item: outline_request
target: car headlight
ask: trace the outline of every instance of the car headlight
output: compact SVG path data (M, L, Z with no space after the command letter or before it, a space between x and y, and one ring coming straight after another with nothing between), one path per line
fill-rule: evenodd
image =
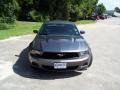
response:
M30 54L35 54L42 55L44 53L41 51L36 50L32 50L31 49Z
M85 56L89 54L89 53L88 49L87 51L82 51L80 52L80 56Z

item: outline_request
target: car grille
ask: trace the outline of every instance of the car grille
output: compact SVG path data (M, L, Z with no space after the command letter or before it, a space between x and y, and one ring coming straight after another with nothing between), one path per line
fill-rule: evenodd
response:
M78 58L79 56L79 54L77 53L45 53L47 52L43 53L43 55L35 54L31 54L33 57L47 59L63 59L74 58Z

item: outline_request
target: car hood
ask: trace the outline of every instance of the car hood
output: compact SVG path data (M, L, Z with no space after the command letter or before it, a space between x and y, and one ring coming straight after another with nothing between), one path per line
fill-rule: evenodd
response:
M72 37L74 36L39 36L37 40L35 40L34 47L38 50L42 50L44 52L78 52L88 50L88 45L84 39L83 38L79 36L75 37L76 36Z

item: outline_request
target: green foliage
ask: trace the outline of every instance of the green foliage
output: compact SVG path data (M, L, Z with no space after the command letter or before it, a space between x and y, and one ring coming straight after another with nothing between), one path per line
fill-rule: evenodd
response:
M102 15L106 10L106 9L103 3L99 4L98 4L96 8L96 12L98 15Z
M115 11L119 13L120 13L120 8L119 7L115 7Z
M4 30L9 28L8 27L6 23L0 23L0 30Z
M44 16L39 12L35 10L33 10L29 12L28 15L30 18L29 17L30 21L37 21L37 22L41 21L45 21L50 18L46 16L42 17Z
M16 19L17 11L19 10L19 6L17 2L15 1L17 0L0 0L0 30L5 30L9 28L12 28L14 25L14 23Z
M98 14L102 14L105 10L105 8L103 4L101 4L97 5L98 1L99 0L51 0L53 1L49 0L1 0L0 3L0 17L0 22L5 23L14 23L14 22L16 18L16 15L18 20L27 21L39 21L54 20L59 19L75 21L83 19L87 19L90 16L96 11Z
M51 20L58 19L68 20L70 15L71 2L70 1L72 0L53 0L52 2L48 2L52 4L49 4L49 12L50 18Z
M14 24L1 23L0 24L0 30L6 30L10 29L14 27Z
M81 19L86 19L94 13L96 5L98 2L98 0L72 0L72 6L71 4L72 7L71 8L70 17L72 21L75 21Z
M31 0L18 0L18 1L20 8L18 15L18 20L30 20L29 12L32 10L33 6L33 1Z
M59 19L75 21L79 19L86 19L94 13L95 11L96 6L98 2L98 0L51 0L53 1L49 0L18 0L19 6L20 4L20 9L19 13L18 20L35 21L39 21L54 20Z
M18 5L16 1L14 0L0 0L0 23L14 23L15 21L15 13L18 9Z

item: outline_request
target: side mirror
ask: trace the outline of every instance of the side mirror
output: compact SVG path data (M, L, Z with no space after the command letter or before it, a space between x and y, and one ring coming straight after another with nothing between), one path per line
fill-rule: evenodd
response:
M33 30L33 33L38 33L38 30Z
M85 34L85 31L81 30L80 33L81 34Z

